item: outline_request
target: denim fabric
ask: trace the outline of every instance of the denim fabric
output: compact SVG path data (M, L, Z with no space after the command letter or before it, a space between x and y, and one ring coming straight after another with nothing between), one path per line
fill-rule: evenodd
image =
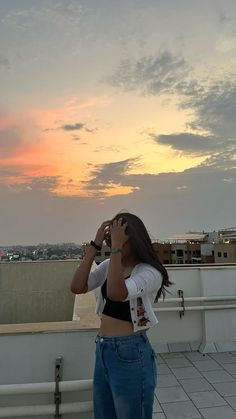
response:
M125 336L107 337L97 335L95 340L96 344L96 352L93 385L94 419L152 419L154 397L154 393L157 382L157 366L155 353L151 345L145 332Z

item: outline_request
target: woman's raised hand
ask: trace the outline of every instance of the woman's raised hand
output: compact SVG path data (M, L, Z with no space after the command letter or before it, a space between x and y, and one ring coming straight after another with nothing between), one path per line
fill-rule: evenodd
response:
M98 229L96 235L95 240L94 240L97 245L102 246L103 241L104 241L107 229L110 226L111 220L106 220L108 221L104 221Z
M122 247L120 248L122 248L129 238L129 237L125 232L125 231L128 224L126 221L122 226L122 218L120 218L117 220L116 218L110 226L110 230L111 236L112 246Z

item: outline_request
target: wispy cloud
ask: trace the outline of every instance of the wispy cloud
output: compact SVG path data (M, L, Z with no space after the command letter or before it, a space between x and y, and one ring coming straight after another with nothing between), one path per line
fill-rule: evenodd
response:
M20 193L24 192L33 193L44 193L54 195L56 189L60 183L61 180L60 176L46 176L32 177L24 176L19 172L20 180L14 182L14 170L8 171L10 176L5 175L8 179L2 183L7 186L8 190L14 193Z
M157 143L170 146L171 148L184 153L195 155L213 154L219 161L224 159L224 154L228 158L228 152L231 152L231 160L236 154L236 78L235 74L225 74L223 78L218 80L211 75L206 79L195 79L191 73L191 67L183 57L174 55L167 51L162 51L155 56L147 57L143 57L136 61L132 62L129 60L123 61L110 80L114 86L126 91L135 91L144 95L157 96L164 93L170 97L173 95L178 98L178 107L192 112L186 124L186 129L191 132L172 133L168 135L164 135L160 133L150 133L151 138Z
M85 128L85 124L83 123L76 123L72 124L66 124L61 127L63 130L68 131L80 130L84 128Z
M21 137L17 128L11 128L4 130L0 130L0 158L2 159L8 157L13 154L15 154L17 149L19 149L19 147L23 145L23 141Z
M236 15L232 16L231 16L225 11L221 9L220 11L219 9L219 22L225 24L223 23L236 22Z
M187 96L181 104L182 107L186 108L190 108L194 110L195 114L193 122L187 124L193 129L200 129L206 131L206 130L215 135L224 138L229 137L236 138L236 117L235 119L236 111L236 79L235 75L229 75L224 78L226 79L212 82L202 88L202 95L197 95L193 92Z
M96 132L99 129L97 128L88 128L85 123L79 122L74 122L76 123L65 124L61 126L54 128L46 128L42 130L45 132L46 132L58 130L62 130L68 132L75 131L79 131L84 130L85 132L92 133Z
M110 84L125 91L140 91L142 94L155 95L162 93L168 93L175 92L179 84L186 81L186 77L189 72L189 66L184 58L178 55L174 55L169 51L165 50L160 52L155 56L145 56L136 61L136 62L129 59L123 60L113 75L107 79Z
M10 25L22 30L22 29L26 30L33 27L38 24L47 24L62 27L66 24L69 24L71 29L76 29L76 27L79 23L81 19L83 8L80 2L73 0L62 0L58 1L48 2L48 6L43 2L37 3L30 7L24 8L26 9L17 7L8 13L3 16L1 20L3 24Z
M3 70L10 70L11 67L9 59L4 56L0 54L0 71Z

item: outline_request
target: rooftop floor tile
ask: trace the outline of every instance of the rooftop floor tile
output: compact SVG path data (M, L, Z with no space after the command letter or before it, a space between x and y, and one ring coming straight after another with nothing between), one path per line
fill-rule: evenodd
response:
M200 418L211 419L236 419L236 352L210 353L205 355L198 352L178 352L174 353L159 353L157 361L158 363L158 380L155 398L153 419L196 419Z

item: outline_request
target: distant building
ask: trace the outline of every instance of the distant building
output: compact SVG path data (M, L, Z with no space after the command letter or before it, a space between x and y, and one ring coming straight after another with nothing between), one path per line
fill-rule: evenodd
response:
M235 263L236 261L236 241L231 243L230 242L226 243L216 243L214 247L214 253L215 263Z
M162 242L156 241L152 243L153 247L156 252L161 263L165 265L170 264L186 264L219 263L236 263L236 227L226 228L211 232L191 232L175 235L169 238L167 242ZM110 257L110 249L105 243L102 247L101 251L97 251L95 258L97 264ZM82 255L84 255L87 247L90 244L86 243L82 245Z
M214 248L215 244L211 243L201 243L201 263L213 263L215 262L214 253Z
M159 259L162 264L170 264L172 263L171 252L171 247L170 243L165 243L153 242L152 244L154 249L157 254Z

